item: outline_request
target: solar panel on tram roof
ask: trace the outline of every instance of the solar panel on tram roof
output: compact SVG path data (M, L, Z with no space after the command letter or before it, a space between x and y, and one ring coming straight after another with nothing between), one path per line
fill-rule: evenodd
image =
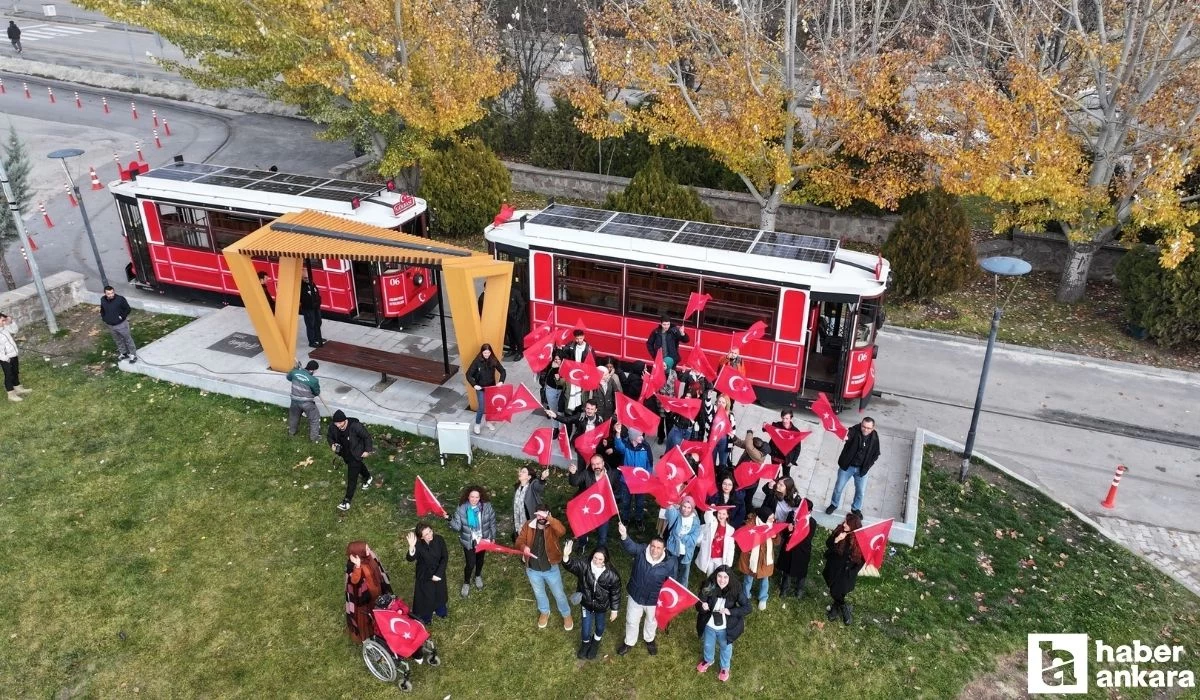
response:
M535 223L540 225L551 226L581 231L592 232L598 227L598 222L582 219L543 212L536 215L529 220L529 223Z
M695 233L682 232L671 241L674 243L719 250L744 253L748 251L750 245L748 241L724 237L703 235Z
M282 182L313 187L325 183L327 179L296 174L280 173L272 173L268 179L273 182Z
M345 202L349 202L354 199L367 196L360 192L354 192L346 190L327 188L315 188L304 192L303 196L334 201Z
M667 230L656 228L610 222L603 225L597 232L606 234L666 242L670 240L675 234L676 230Z
M807 248L817 250L833 250L837 248L839 242L835 239L783 232L771 231L764 231L759 241L766 244L775 244L801 248Z
M168 169L160 169L150 171L139 176L140 177L153 177L167 180L180 181L192 181L202 176L202 174L184 170Z
M199 184L204 184L243 189L256 181L250 179L228 176L220 173L216 173L197 178L193 181Z
M592 221L596 222L597 224L605 221L612 217L615 212L575 206L552 204L545 211L556 215Z
M278 194L295 195L299 195L310 189L310 185L304 184L297 184L267 180L262 180L249 185L244 188L248 190L268 192Z
M693 233L705 236L739 240L749 243L753 242L759 235L760 230L698 222L688 222L683 233Z
M763 243L757 243L750 253L778 258L829 265L834 255L834 251L828 250L821 250Z
M384 189L384 185L370 183L342 180L338 180L330 179L318 185L322 188L330 188L355 192L363 196L370 196L375 194Z
M661 229L676 232L683 228L687 221L648 215L626 213L622 212L615 215L612 219L612 223L623 224L635 226Z
M231 167L225 167L220 174L235 177L241 177L249 179L260 180L270 177L273 173L268 171L254 170Z

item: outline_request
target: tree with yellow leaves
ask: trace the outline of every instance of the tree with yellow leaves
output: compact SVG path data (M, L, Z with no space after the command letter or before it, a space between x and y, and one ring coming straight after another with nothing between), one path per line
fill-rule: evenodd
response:
M1142 228L1160 231L1160 263L1173 269L1195 249L1193 229L1200 221L1200 213L1190 202L1183 185L1200 145L1200 40L1200 2L1188 0L942 0L943 25L953 45L954 67L928 122L936 136L938 170L947 189L960 193L982 193L1007 207L996 225L1039 228L1050 221L1062 226L1071 251L1058 288L1058 300L1072 303L1084 297L1088 271L1096 251L1122 234L1132 240Z
M583 112L580 127L597 138L616 136L631 128L645 132L652 142L682 143L705 149L739 176L760 205L760 227L773 230L778 207L803 184L803 197L842 206L859 198L889 209L924 184L924 143L911 117L917 71L928 59L928 44L916 36L916 0L880 0L868 3L849 0L610 0L591 16L591 44L599 80L574 80L565 85L569 98Z
M211 87L253 87L300 107L317 121L328 124L330 137L354 136L371 144L380 160L380 172L391 173L420 161L435 139L448 137L484 116L483 102L500 94L512 81L512 76L501 68L495 26L481 4L449 0L122 0L83 0L81 4L116 19L151 28L179 47L194 64L167 64L198 84Z

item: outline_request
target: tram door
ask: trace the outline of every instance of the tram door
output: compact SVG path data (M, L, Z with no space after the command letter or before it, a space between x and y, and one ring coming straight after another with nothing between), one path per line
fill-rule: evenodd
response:
M385 319L382 312L382 307L378 285L380 279L381 271L379 263L356 261L352 263L353 282L355 293L355 313L352 318L355 322L380 326Z
M506 326L506 344L515 349L519 349L519 344L531 328L529 251L507 246L493 246L495 259L514 263L508 316Z
M136 200L117 197L117 205L124 233L130 251L132 263L127 267L127 281L132 282L139 286L153 287L156 282L153 264L151 259L142 218L137 208Z
M840 404L842 386L849 353L853 345L853 336L858 307L855 302L826 299L814 294L813 312L814 318L810 319L803 397L814 398L818 392L825 392L835 405Z

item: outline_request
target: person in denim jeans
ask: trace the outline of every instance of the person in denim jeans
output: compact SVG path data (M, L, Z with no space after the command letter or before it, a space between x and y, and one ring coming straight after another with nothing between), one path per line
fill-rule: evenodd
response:
M551 412L558 413L562 412L561 405L562 390L559 384L558 372L562 361L562 355L556 350L553 355L550 364L538 374L538 379L542 389L544 400L544 406L549 417ZM555 417L551 416L553 431L552 439L558 440L562 424Z
M610 564L607 549L603 546L597 547L587 559L578 557L571 559L573 543L569 540L563 547L563 567L577 577L577 594L580 598L581 616L581 646L577 653L577 659L596 659L600 642L609 621L615 621L618 616L622 589L621 577Z
M562 560L562 552L559 542L566 532L565 526L558 520L552 517L545 505L539 504L534 519L529 521L516 540L515 547L523 552L526 564L526 574L534 594L539 613L538 628L543 630L548 625L550 610L546 587L554 597L558 611L562 616L565 631L574 629L571 612L563 586L559 565Z
M481 425L484 421L486 409L485 404L485 388L503 384L506 379L506 371L495 354L490 344L484 342L479 353L473 361L466 372L466 380L476 390L477 406L473 432L479 434ZM496 430L495 426L490 422L485 423L489 430Z
M868 472L880 455L880 443L873 418L867 417L848 430L846 439L838 461L839 469L830 505L825 510L826 514L833 514L839 507L843 490L849 481L853 478L855 491L850 512L860 517Z
M745 617L752 611L748 600L727 566L721 564L701 587L697 605L697 633L702 639L702 658L696 669L698 673L704 673L711 667L719 649L719 680L725 682L729 679L734 641L739 638L744 630Z

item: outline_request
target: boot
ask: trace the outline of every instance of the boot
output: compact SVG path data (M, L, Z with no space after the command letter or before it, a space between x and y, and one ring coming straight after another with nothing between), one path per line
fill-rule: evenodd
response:
M14 390L17 394L21 396L25 396L33 393L31 389L25 388L20 385L15 385Z
M779 585L779 595L781 599L788 595L790 589L789 585L793 579L789 576L785 575L781 577L781 581Z
M842 618L845 625L850 625L852 622L852 606L848 604L844 604L841 608Z
M20 402L24 400L15 390L7 391L8 400L14 402Z
M593 644L593 642L589 641L581 643L581 644L577 652L576 659L583 660L587 658Z
M827 609L827 620L832 621L836 620L838 616L841 612L841 606L836 603L832 603Z
M600 639L595 639L595 637L588 647L586 657L589 660L593 660L597 657L600 644Z
M793 594L795 598L799 599L803 599L805 597L806 593L805 587L806 583L806 578L801 578L797 581L795 590Z

